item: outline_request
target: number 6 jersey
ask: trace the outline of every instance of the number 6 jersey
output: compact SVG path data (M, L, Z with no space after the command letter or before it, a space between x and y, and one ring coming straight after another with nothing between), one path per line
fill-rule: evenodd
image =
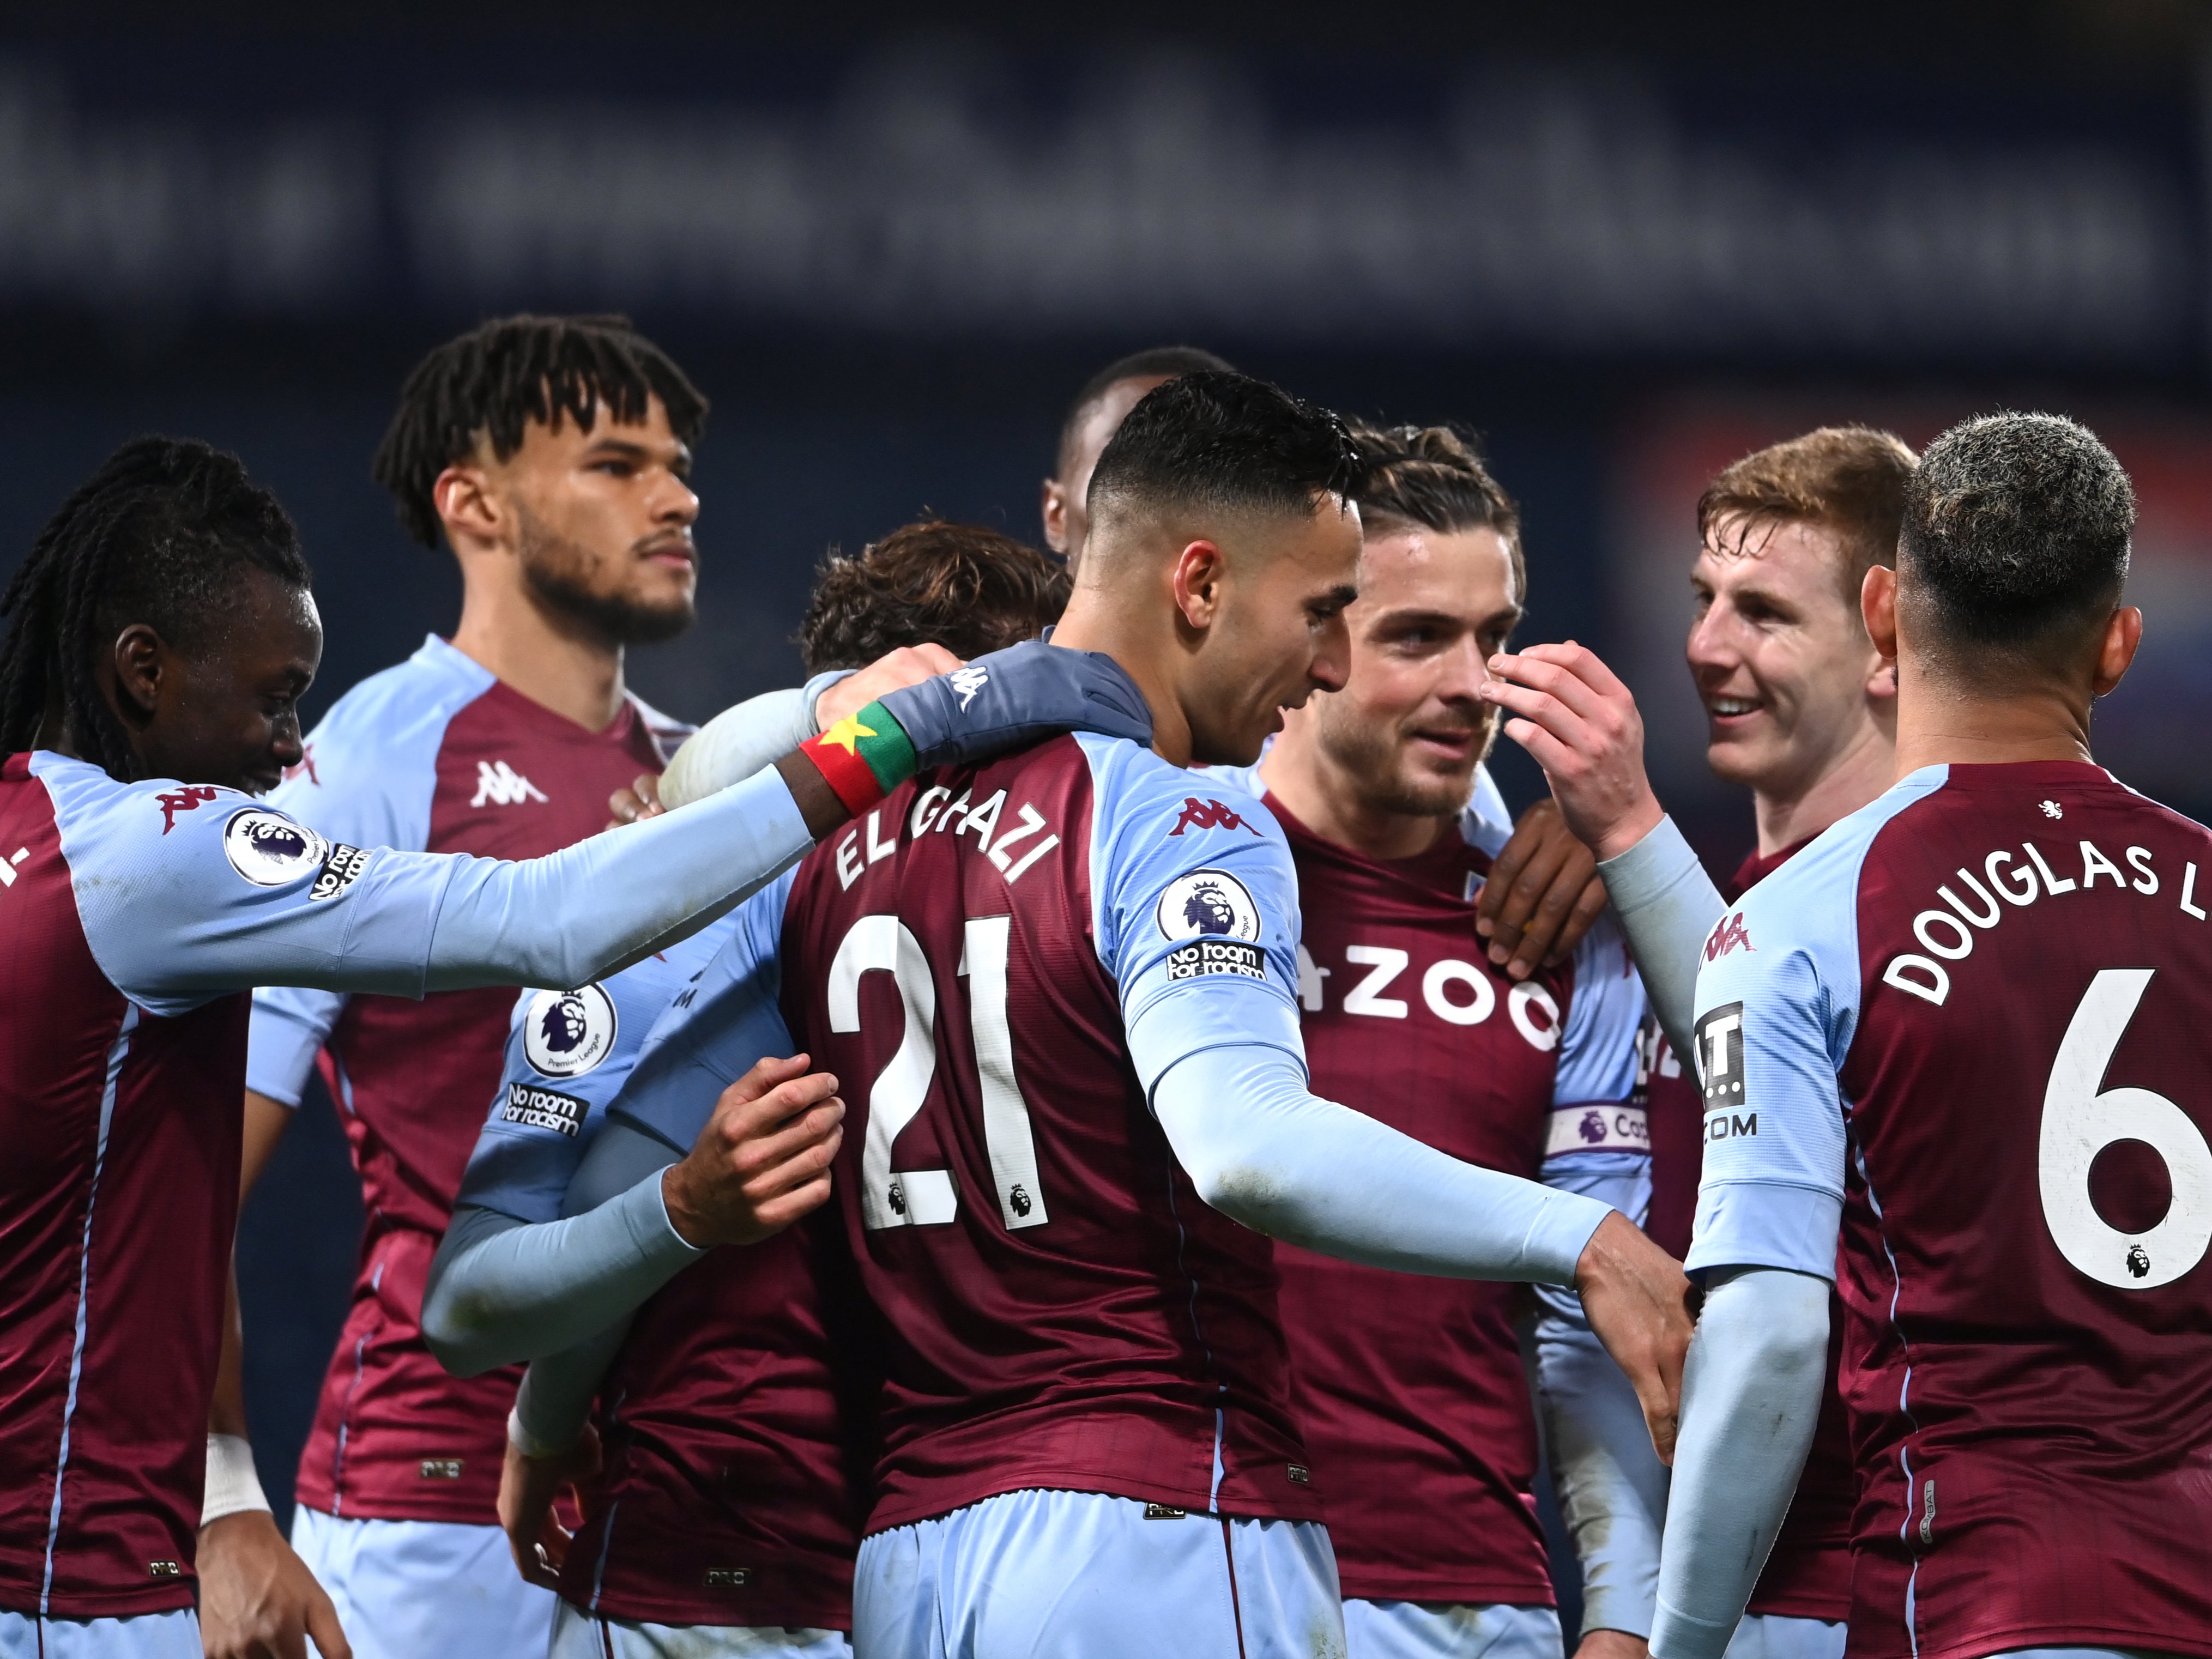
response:
M1705 1099L1705 1161L1691 1269L1759 1265L1835 1278L1846 1310L1841 1379L1860 1481L1850 1650L1855 1659L1964 1659L2013 1647L2094 1644L2212 1655L2212 835L2081 763L1923 768L1827 832L1724 916L1705 944L1695 1043Z
M1294 869L1280 830L1259 803L1200 801L1208 784L1132 743L1086 736L1060 737L976 768L924 774L802 865L785 920L786 1005L794 1034L819 1066L839 1075L849 1107L836 1188L863 1280L891 1328L874 1530L927 1518L1013 1489L1050 1488L1110 1493L1192 1511L1318 1520L1320 1500L1292 1416L1271 1243L1201 1203L1148 1108L1148 1085L1180 1057L1218 1044L1273 1044L1303 1060L1295 1001L1297 918Z

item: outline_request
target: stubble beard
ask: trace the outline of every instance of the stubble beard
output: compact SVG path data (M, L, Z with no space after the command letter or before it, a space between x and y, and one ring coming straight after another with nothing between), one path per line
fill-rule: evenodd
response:
M580 544L555 534L525 509L518 509L519 562L525 586L544 607L596 631L611 645L628 647L661 643L682 635L696 618L696 601L687 599L665 605L642 605L625 592L606 592L592 586L592 578L605 562Z
M1352 781L1363 805L1370 810L1401 816L1435 818L1456 817L1466 806L1473 793L1474 771L1495 739L1496 718L1486 719L1481 739L1475 746L1475 758L1463 775L1424 775L1407 769L1395 732L1381 732L1346 709L1339 714L1333 698L1324 704L1317 731L1320 745L1342 775Z

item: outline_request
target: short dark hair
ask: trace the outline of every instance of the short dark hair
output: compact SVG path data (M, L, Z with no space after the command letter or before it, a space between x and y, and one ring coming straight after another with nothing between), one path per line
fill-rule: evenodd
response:
M2075 646L2084 629L2101 623L2118 601L2128 569L2136 501L2130 479L2109 449L2087 428L2062 416L2006 412L1970 419L1946 431L1923 453L1908 491L1899 542L1901 564L1909 571L1916 604L1945 642L2033 659Z
M298 589L312 579L294 524L271 491L251 483L239 458L197 441L146 435L121 446L51 517L0 599L0 614L11 621L0 655L0 750L12 753L33 748L49 707L59 704L81 756L124 781L132 774L126 733L99 687L94 667L97 652L134 623L149 623L170 644L189 653L202 647L235 611L241 574L258 568Z
M1496 533L1509 552L1517 602L1527 603L1527 578L1517 505L1485 467L1475 439L1451 426L1381 428L1354 420L1347 425L1366 472L1357 496L1369 532L1397 522L1448 533L1487 529Z
M1750 532L1786 522L1815 523L1837 532L1843 555L1838 574L1846 604L1855 611L1868 569L1893 561L1916 458L1909 447L1893 433L1858 424L1820 428L1742 457L1717 475L1701 495L1696 509L1700 544L1715 544L1716 528L1723 519L1740 518L1743 534L1721 552L1740 553Z
M833 550L823 563L797 640L808 673L862 666L892 650L924 643L938 644L966 659L1032 638L1059 619L1069 596L1071 582L1062 566L1018 540L987 527L932 520L906 525L852 556Z
M393 496L402 525L411 538L428 549L439 546L442 526L433 500L433 486L443 470L472 453L480 435L488 439L496 459L506 460L520 449L532 422L556 429L566 415L588 433L602 404L617 422L642 421L652 396L661 399L673 434L685 445L697 441L709 404L664 352L618 313L554 318L522 314L490 320L434 349L409 374L398 410L374 456L372 476Z
M1093 519L1122 505L1310 514L1324 492L1355 497L1364 477L1361 458L1341 417L1267 383L1228 371L1196 371L1170 380L1150 392L1135 405L1102 453L1088 491Z
M1188 344L1150 348L1127 355L1097 371L1085 382L1066 410L1061 422L1055 465L1063 468L1077 434L1092 407L1103 399L1113 386L1125 380L1179 376L1194 372L1234 372L1233 365L1212 353Z

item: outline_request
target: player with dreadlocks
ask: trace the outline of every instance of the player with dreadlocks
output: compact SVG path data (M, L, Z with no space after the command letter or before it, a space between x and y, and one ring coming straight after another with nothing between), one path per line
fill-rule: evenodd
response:
M698 556L691 529L700 507L688 477L708 404L670 358L619 317L516 317L490 321L431 352L410 376L373 468L417 543L449 545L460 566L465 599L458 628L343 696L319 726L276 799L336 842L514 858L550 854L601 830L611 791L659 767L682 730L626 691L625 647L672 638L691 622ZM337 1604L364 1653L394 1656L542 1648L551 1598L515 1581L494 1509L515 1372L457 1382L424 1350L416 1324L424 1279L501 1063L513 990L473 990L416 1001L323 989L270 988L256 998L247 1079L246 1177L249 1187L290 1119L319 1056L362 1179L367 1219L354 1297L299 1469L293 1541ZM213 1652L250 1654L258 1629L294 1624L297 1608L255 1594L280 1543L267 1528L210 1553L210 1599L239 1616L215 1621ZM904 659L805 698L807 726L775 753L930 670ZM576 1040L579 1065L598 1050L589 1030Z
M848 742L825 738L740 786L658 821L523 863L330 842L304 822L252 799L303 757L296 708L319 665L323 639L295 531L272 495L250 483L238 460L201 444L149 437L125 446L62 506L0 603L11 623L0 667L0 1656L198 1658L203 1648L192 1611L197 1531L251 1530L251 1475L216 1457L210 1502L202 1499L240 1175L249 987L274 981L406 999L520 981L573 988L650 953L734 903L927 758L1035 737L1031 710L1145 734L1150 722L1112 713L1135 695L1117 671L1037 646L985 659L958 692L936 681L865 707ZM264 1650L298 1654L304 1625L328 1659L349 1653L328 1601L287 1584L299 1621L262 1639Z

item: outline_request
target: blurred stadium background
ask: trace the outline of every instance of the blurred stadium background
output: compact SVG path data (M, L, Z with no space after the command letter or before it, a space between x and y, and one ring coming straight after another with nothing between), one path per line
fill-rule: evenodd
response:
M1472 423L1525 509L1534 598L1526 638L1581 637L1615 659L1644 699L1661 789L1717 866L1750 845L1748 804L1711 785L1680 652L1697 490L1727 459L1816 422L1868 419L1922 441L1961 415L1998 405L2066 410L2112 441L2143 498L2136 594L2151 611L2142 665L2100 716L2100 755L2139 789L2212 816L2212 9L2181 0L1701 7L1126 3L1112 9L858 3L757 21L740 8L390 3L348 14L302 6L87 3L0 21L0 568L11 568L52 507L118 440L154 428L234 447L292 507L316 567L330 644L311 711L453 618L459 585L446 560L408 545L366 469L401 374L422 349L485 314L522 307L628 310L684 364L717 406L701 453L702 619L689 637L632 659L644 696L693 719L799 674L790 636L816 559L930 509L1031 538L1061 404L1093 367L1132 347L1186 339L1347 410ZM360 1211L328 1103L315 1099L251 1205L241 1239L260 1467L281 1510L341 1307ZM1499 769L1517 805L1542 785L1515 753Z

